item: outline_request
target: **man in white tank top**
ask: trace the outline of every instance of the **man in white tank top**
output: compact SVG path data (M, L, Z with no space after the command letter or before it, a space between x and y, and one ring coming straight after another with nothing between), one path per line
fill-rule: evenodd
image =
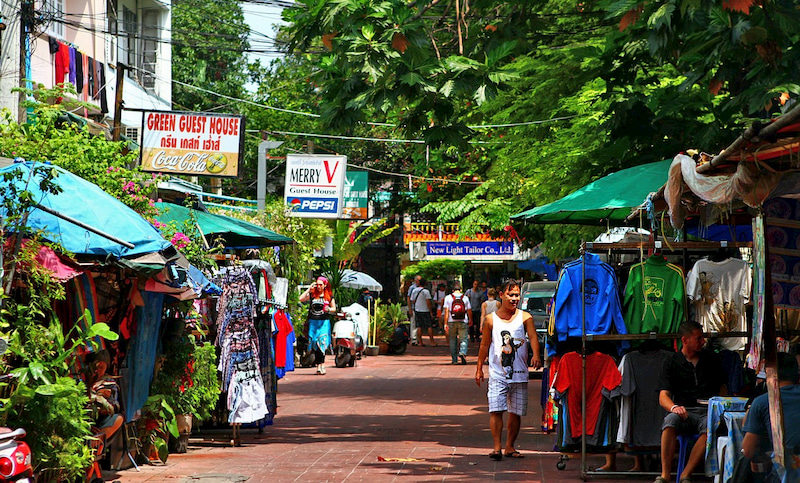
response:
M526 342L530 341L533 353L532 363L535 369L540 366L539 355L540 349L534 323L530 314L518 308L520 300L520 287L516 280L507 280L502 283L499 294L501 306L494 313L487 315L482 328L482 337L475 378L476 384L480 386L484 379L483 365L488 356L489 362L488 395L490 419L490 427L493 439L494 447L489 457L495 460L501 460L503 455L501 441L504 412L509 411L505 456L513 458L523 458L522 454L515 450L514 445L521 426L521 417L527 413L528 391L528 347Z

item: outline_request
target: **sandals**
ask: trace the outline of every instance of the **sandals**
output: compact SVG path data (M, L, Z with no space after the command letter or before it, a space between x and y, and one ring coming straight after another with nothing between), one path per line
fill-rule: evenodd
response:
M503 457L503 455L501 451L491 451L493 452L489 453L489 458L494 460L497 461L501 461Z
M691 478L687 477L683 477L679 479L679 483L692 483L692 482Z
M661 476L657 476L653 483L669 483L669 481L665 479Z
M509 452L511 453L507 452L505 454L506 457L514 459L520 459L526 457L518 451L514 450L516 451Z

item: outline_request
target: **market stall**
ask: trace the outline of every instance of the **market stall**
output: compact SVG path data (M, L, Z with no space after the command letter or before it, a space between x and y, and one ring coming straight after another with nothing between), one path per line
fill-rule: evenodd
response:
M546 403L544 414L549 415L558 404L559 421L556 444L566 455L578 451L581 456L581 474L583 478L598 476L632 477L655 476L656 473L591 471L586 468L586 454L614 452L618 443L638 452L657 451L661 426L653 426L649 434L630 432L630 426L621 426L614 401L604 399L599 388L614 389L638 369L649 367L657 371L660 359L678 338L677 326L688 317L687 294L697 283L700 270L690 271L702 255L727 259L730 248L749 247L750 242L706 241L686 242L660 236L643 213L638 219L629 218L630 213L667 182L671 161L667 160L621 171L602 178L553 203L518 214L511 218L529 223L564 223L607 226L625 224L647 226L653 234L639 241L623 243L584 243L579 259L566 265L561 273L548 331L549 381L554 381L542 391L552 388L560 397ZM742 364L734 350L740 350L748 333L744 329L744 298L737 302L736 326L707 330L709 336L722 346L733 346L733 366ZM653 405L636 403L636 392L629 389L621 406L628 414L627 419L660 420L664 415L639 413ZM649 349L645 352L631 351L632 356L619 362L619 380L608 379L618 369L602 351L610 352L615 359L632 344ZM745 276L750 273L745 263L740 260L730 263ZM639 257L634 263L622 263L622 254ZM597 421L606 421L605 432L595 432ZM685 277L686 271L694 281L687 288ZM601 410L587 415L586 406ZM615 370L597 371L604 364ZM602 350L595 349L609 343L614 344ZM563 468L567 460L561 459L558 468ZM656 278L662 284L657 287L653 284ZM626 376L622 368L629 366Z

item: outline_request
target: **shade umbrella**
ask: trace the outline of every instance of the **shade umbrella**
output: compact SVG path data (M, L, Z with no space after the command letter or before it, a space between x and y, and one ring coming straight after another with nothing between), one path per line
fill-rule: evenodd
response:
M0 178L0 196L12 196L12 186L18 191L26 190L32 193L33 200L43 208L33 208L27 218L26 225L29 229L41 230L44 238L58 243L66 250L72 253L102 257L112 256L116 258L134 256L168 249L172 246L153 225L136 212L94 184L57 166L30 162L18 162L0 169L0 174L19 172L22 176L9 182ZM53 182L61 188L62 192L53 194L43 192L39 186L43 178L40 167L55 171ZM52 213L60 214L101 231L115 238L132 244L134 248L129 248Z
M341 286L347 288L362 289L366 288L372 291L380 291L384 290L381 284L371 276L363 272L348 269L342 270Z
M512 219L544 224L550 223L567 224L607 224L615 225L624 224L625 219L633 209L641 205L650 193L658 191L667 181L671 159L633 167L610 174L593 182L554 202L513 215Z
M160 212L156 219L164 224L173 221L183 223L194 217L200 230L209 242L213 242L216 238L221 238L225 248L232 249L258 248L289 244L294 243L293 239L257 225L238 219L206 212L171 203L155 203Z

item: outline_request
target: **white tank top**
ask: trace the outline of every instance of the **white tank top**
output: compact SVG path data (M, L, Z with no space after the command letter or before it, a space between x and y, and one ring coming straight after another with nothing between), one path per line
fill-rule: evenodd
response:
M484 303L486 303L486 313L487 317L488 315L497 311L500 305L500 301L496 300L488 300Z
M523 321L523 311L518 309L510 321L505 321L498 316L496 312L490 315L493 321L492 340L490 347L489 366L489 374L491 378L499 379L513 383L528 382L527 351L527 340L525 328Z

